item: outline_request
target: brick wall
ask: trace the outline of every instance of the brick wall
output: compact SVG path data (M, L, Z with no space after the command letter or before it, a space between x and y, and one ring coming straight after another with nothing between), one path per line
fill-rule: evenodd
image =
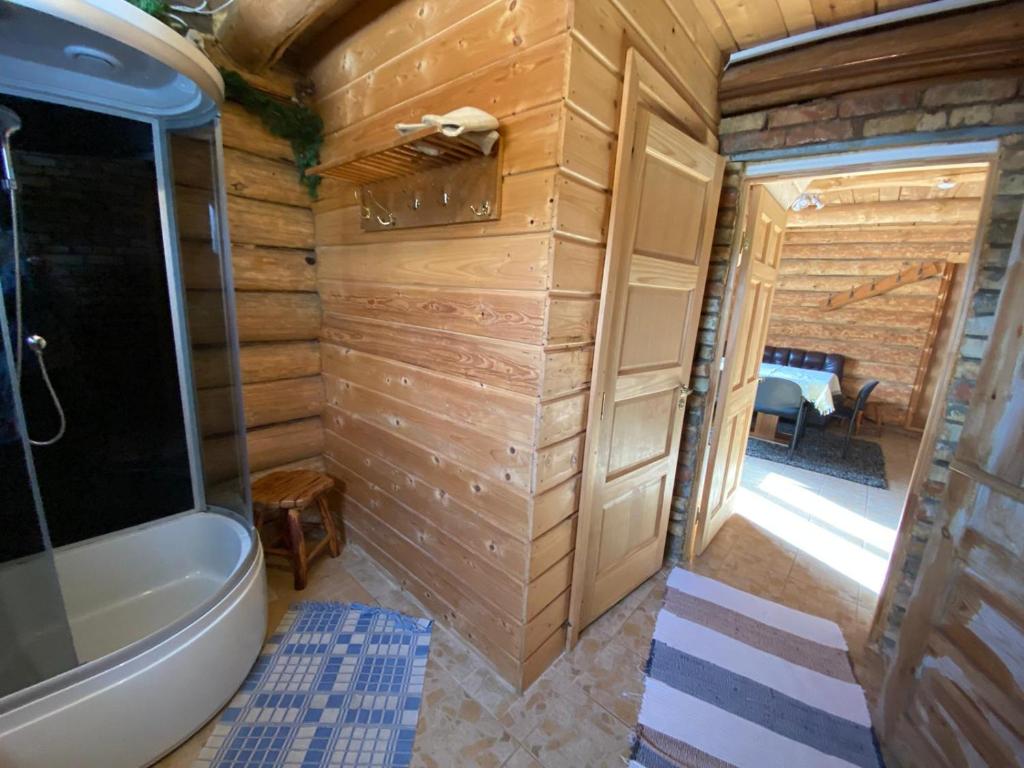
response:
M723 298L730 268L730 254L742 168L742 164L728 163L725 170L702 312L690 384L693 392L688 399L670 516L667 557L673 562L677 562L681 556L694 481L700 459L700 436L705 418L707 402Z
M958 353L942 426L928 475L908 513L914 515L911 539L900 567L900 581L888 610L881 646L886 655L892 650L948 478L948 464L952 457L991 329L998 296L1002 288L1015 224L1024 200L1024 79L1015 75L936 83L912 84L866 90L798 104L727 117L720 123L721 152L739 161L746 152L801 148L808 154L840 151L834 143L870 139L874 147L899 144L971 140L973 129L1001 127L997 193L989 218L982 222L985 232L975 292L971 297L966 333ZM731 267L729 253L734 231L736 195L745 164L731 161L722 196L712 264L692 385L697 393L686 424L670 528L669 553L677 557L683 546L682 536L694 505L692 476L701 459L699 437L703 423L712 352L717 337L722 292Z

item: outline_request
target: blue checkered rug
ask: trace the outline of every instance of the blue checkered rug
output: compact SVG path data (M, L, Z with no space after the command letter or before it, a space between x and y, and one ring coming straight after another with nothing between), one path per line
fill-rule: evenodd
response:
M356 604L304 602L292 606L264 648L240 690L222 714L193 768L330 768L356 766L403 768L410 765L429 650L431 621L411 618L390 610Z

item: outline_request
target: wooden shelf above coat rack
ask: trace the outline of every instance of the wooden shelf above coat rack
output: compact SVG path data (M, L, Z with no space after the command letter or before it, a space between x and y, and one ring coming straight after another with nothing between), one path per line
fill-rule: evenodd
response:
M361 225L364 232L495 220L500 216L501 168L502 143L500 137L487 156L468 138L445 136L439 126L431 126L398 138L383 148L364 152L314 167L309 172L354 183L360 186Z

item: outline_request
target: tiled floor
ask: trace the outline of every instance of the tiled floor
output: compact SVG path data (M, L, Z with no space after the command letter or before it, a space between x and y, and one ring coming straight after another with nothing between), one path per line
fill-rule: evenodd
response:
M522 696L517 696L476 653L445 628L435 624L413 764L419 768L459 768L463 766L505 768L621 768L629 751L629 738L639 708L644 662L663 593L667 568L640 587L585 631L578 647L558 661ZM893 539L916 448L915 439L890 434L882 439L891 488L886 492L756 459L747 459L738 509L693 568L739 588L837 621L842 626L860 669L870 676L859 650L873 612L879 576ZM427 613L360 550L350 545L337 560L322 560L313 568L309 585L303 593L292 592L289 573L273 567L269 572L270 594L269 626L275 627L289 604L296 599L355 601L380 604L420 616ZM213 726L209 725L160 763L159 768L189 767Z

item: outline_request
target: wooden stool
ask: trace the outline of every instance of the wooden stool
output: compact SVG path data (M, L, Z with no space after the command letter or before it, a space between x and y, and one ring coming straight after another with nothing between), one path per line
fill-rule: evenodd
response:
M327 504L326 495L334 486L334 480L328 476L311 470L290 470L273 472L260 478L253 483L252 490L256 529L261 532L264 524L274 512L286 512L282 538L264 550L267 554L287 557L291 560L294 576L294 588L301 591L306 586L309 562L328 547L333 558L341 554L337 529ZM307 552L304 525L301 519L301 511L315 503L319 509L320 519L325 535L311 550ZM314 523L305 527L320 527Z

